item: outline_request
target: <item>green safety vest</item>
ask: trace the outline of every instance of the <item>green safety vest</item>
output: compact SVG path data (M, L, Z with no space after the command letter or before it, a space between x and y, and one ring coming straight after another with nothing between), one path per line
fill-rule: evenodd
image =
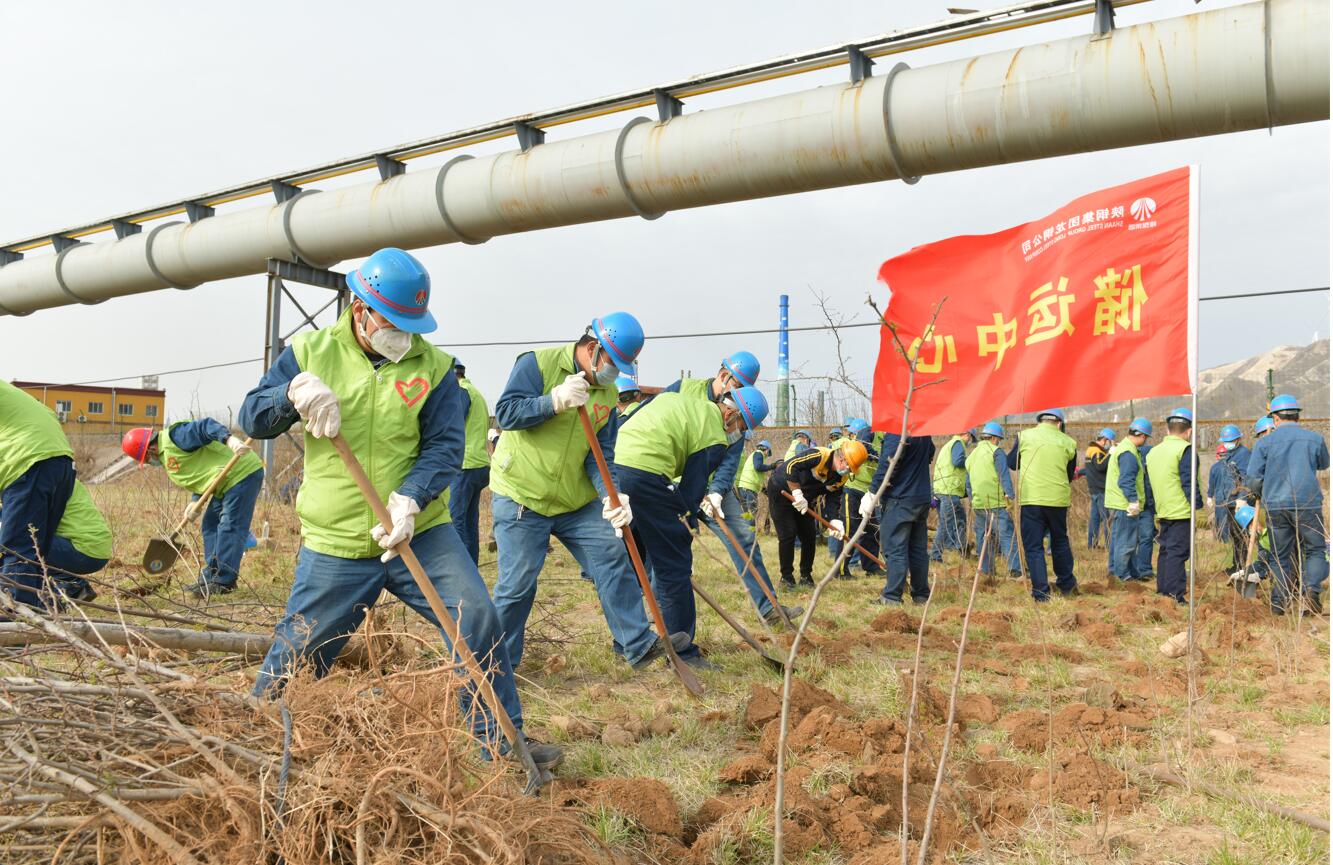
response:
M186 421L180 421L173 424L157 436L158 454L170 480L177 485L196 494L202 494L218 473L234 454L227 445L213 440L195 451L186 451L177 446L171 438L170 431ZM215 491L215 495L221 496L237 483L255 472L262 470L263 464L258 455L252 452L244 452Z
M481 393L470 380L465 377L459 380L459 384L469 395L470 403L465 422L465 447L462 465L463 469L481 468L489 465L490 457L487 448L487 432L489 424L489 411L486 401Z
M1143 459L1138 450L1127 435L1116 444L1109 457L1105 495L1105 507L1112 510L1123 511L1127 510L1129 503L1119 486L1120 475L1119 458L1121 454L1128 452L1133 454L1138 465L1135 481L1137 500L1141 508L1145 503Z
M1074 439L1050 424L1040 423L1019 433L1019 488L1020 504L1056 507L1069 507L1071 494L1066 466L1077 454L1077 444Z
M679 393L683 395L698 397L713 401L711 386L713 378L687 378L681 380Z
M994 441L982 440L967 457L965 470L971 485L973 509L988 509L1005 507L1005 501L998 471L995 465L994 456L998 449Z
M736 476L735 487L756 492L762 491L767 473L759 470L754 465L754 455L762 453L756 449L745 454L742 460L741 467Z
M618 410L623 420L626 419L634 414L645 403L641 401L635 401L627 405L618 403Z
M715 445L727 446L720 410L714 404L682 393L660 393L641 411L636 413L634 423L625 425L618 433L615 455L616 464L671 478L680 477L688 457Z
M933 474L932 485L933 492L938 495L947 495L961 497L965 494L966 489L965 484L967 473L966 467L960 468L953 465L951 456L952 448L955 442L963 443L966 451L966 444L963 437L955 435L946 442L936 458Z
M1182 488L1179 472L1179 466L1182 456L1189 445L1188 441L1173 435L1166 437L1149 452L1146 461L1149 482L1152 487L1157 518L1161 520L1190 519L1192 510L1188 498L1188 490Z
M105 520L95 505L87 488L77 478L56 531L56 535L67 539L79 553L94 559L109 559L112 551L112 534Z
M577 511L598 497L584 467L589 448L577 411L567 409L532 427L504 431L492 459L491 489L493 493L505 496L545 517ZM547 394L576 370L573 356L577 342L562 346L537 350L533 353L543 380L543 393ZM586 407L595 432L605 426L617 404L618 392L612 383L604 386L591 386Z
M333 326L297 335L290 344L300 369L318 375L340 399L341 433L382 499L397 490L417 460L420 449L420 414L431 391L440 386L445 375L453 376L453 358L416 335L406 355L397 363L385 362L377 371L352 334L350 306ZM369 533L378 523L330 440L305 434L304 478L297 497L297 510L302 526L302 542L310 550L342 558L357 559L380 555L383 551ZM419 533L449 520L447 489L416 516L415 531Z
M797 438L793 437L783 457L783 462L792 459L796 454L796 449L798 445ZM810 447L814 446L812 441Z
M73 451L53 411L29 394L4 381L0 381L0 491L6 488L38 461L60 456L73 457Z
M846 483L848 488L864 493L869 492L878 463L878 457L872 457L868 455L865 461ZM871 446L876 454L880 454L884 434L880 432L873 433Z

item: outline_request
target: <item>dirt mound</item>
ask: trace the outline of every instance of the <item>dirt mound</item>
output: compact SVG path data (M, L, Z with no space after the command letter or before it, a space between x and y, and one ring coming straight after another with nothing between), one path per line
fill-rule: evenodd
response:
M1146 594L1146 587L1143 594L1132 594L1124 601L1111 608L1108 618L1113 621L1144 624L1177 621L1181 616L1179 605L1171 598L1154 594ZM1128 584L1133 587L1138 584Z
M870 622L870 629L877 633L916 633L919 627L919 620L914 618L902 609L888 609L877 616Z
M1271 624L1274 618L1269 610L1265 592L1261 590L1257 599L1247 599L1235 596L1233 592L1229 592L1221 598L1204 602L1199 605L1197 611L1197 621L1205 624L1211 620L1220 619L1228 623L1234 618L1238 624Z
M791 693L790 722L794 725L814 708L824 706L832 708L839 714L850 714L852 710L829 692L812 685L800 679L793 679ZM752 683L750 694L746 704L743 721L748 729L758 729L779 718L781 711L781 692L762 685Z
M659 780L647 778L605 779L584 782L576 787L563 791L564 805L580 803L592 807L601 807L613 810L632 820L647 832L678 839L684 836L684 826L680 812L669 787Z
M1086 655L1080 651L1067 647L1053 644L1048 646L1038 643L1019 643L1004 642L995 644L994 649L998 652L1005 654L1016 660L1045 660L1047 656L1077 663L1086 660Z
M1011 743L1017 748L1039 753L1044 753L1049 742L1053 742L1058 753L1068 750L1087 751L1094 743L1106 746L1141 741L1151 725L1149 718L1141 712L1133 710L1107 709L1079 702L1065 705L1050 719L1045 712L1031 709L1016 711L1000 719L997 726L1009 733Z
M1058 800L1079 808L1090 810L1095 807L1099 813L1117 814L1133 810L1140 802L1139 790L1128 785L1126 777L1113 767L1086 754L1068 754L1059 759L1052 779L1049 769L1039 769L1030 776L1028 788L1042 798L1051 793Z

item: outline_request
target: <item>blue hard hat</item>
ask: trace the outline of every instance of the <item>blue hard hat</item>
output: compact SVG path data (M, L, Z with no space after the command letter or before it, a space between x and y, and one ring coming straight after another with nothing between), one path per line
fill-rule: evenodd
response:
M803 436L808 440L812 440L813 438L811 433L808 430L802 429L797 431L794 435L794 437L798 437Z
M1057 408L1052 409L1044 410L1037 414L1037 420L1041 420L1042 417L1047 416L1056 417L1062 424L1065 420L1064 410Z
M1248 505L1241 505L1236 507L1234 515L1236 522L1243 528L1248 528L1257 513L1255 507Z
M768 440L764 439L757 442L756 447L762 449L767 450L771 452L772 448L771 444Z
M751 386L745 386L730 390L727 395L733 404L739 409L748 429L752 430L761 424L767 416L769 409L767 401L763 394L758 388Z
M454 355L454 368L458 370L465 370L466 366L464 362L458 357Z
M395 327L405 332L417 334L432 333L438 326L428 307L431 287L429 274L417 259L401 249L389 247L375 252L356 269L347 274L345 281L355 296L381 314Z
M1266 416L1257 420L1254 426L1254 433L1258 435L1272 430L1275 425L1271 417Z
M1228 424L1223 427L1219 436L1219 441L1224 443L1236 441L1242 438L1242 434L1239 428L1234 425Z
M1115 441L1115 433L1113 429L1109 428L1103 428L1099 431L1098 438L1105 438L1112 441Z
M1004 439L1004 430L1002 425L998 422L990 421L985 424L982 428L982 435L991 436Z
M622 393L639 390L639 386L635 375L622 373L616 377L616 384L618 393Z
M1168 422L1172 420L1184 420L1188 422L1192 425L1194 420L1192 411L1186 407L1177 407L1170 412L1167 416Z
M846 428L850 433L856 434L861 432L861 431L869 428L868 422L860 418L853 418L848 420Z
M644 341L644 333L640 324L632 314L622 311L610 313L603 317L593 319L589 327L592 333L620 372L632 375L636 374L635 360L642 349Z
M1284 411L1295 411L1299 412L1301 408L1296 397L1290 394L1279 394L1273 398L1268 407L1270 414L1275 412Z
M760 371L760 364L755 355L747 351L736 351L723 359L722 366L744 385L753 386L757 383Z
M842 427L835 426L830 429L830 435L839 434L843 433Z
M1130 433L1136 433L1151 437L1153 434L1153 428L1151 423L1147 418L1140 417L1134 419L1129 426Z

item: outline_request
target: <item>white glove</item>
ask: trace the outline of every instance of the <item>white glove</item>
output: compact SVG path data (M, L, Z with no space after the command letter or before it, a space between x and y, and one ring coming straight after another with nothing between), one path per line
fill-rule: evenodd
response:
M1234 503L1236 508L1248 506L1248 502L1243 498L1238 498Z
M1136 517L1140 514L1142 509L1139 502L1132 502L1127 505L1126 512L1129 517Z
M872 518L878 502L875 495L868 493L862 496L859 507L859 514L862 520L867 520Z
M577 408L587 404L589 397L589 385L585 376L581 373L575 373L566 377L564 382L553 388L550 394L552 401L553 412L559 413L567 409Z
M494 428L490 428L487 433L487 439L489 444L493 447L496 445L501 434L500 430Z
M632 522L632 514L628 495L620 491L618 495L620 506L616 508L611 507L609 496L602 498L603 506L602 517L612 525L618 538L623 537L623 529Z
M805 498L802 490L798 489L792 491L793 506L799 514L804 515L809 509L809 504Z
M713 492L709 492L700 503L700 509L708 518L716 520L722 518L722 513L723 495Z
M829 534L836 540L840 541L845 539L846 535L844 525L841 520L836 519L829 521Z
M1207 508L1212 509L1216 506L1213 498L1209 496L1206 501Z
M386 552L381 557L381 561L386 563L398 555L396 547L400 544L411 539L414 535L416 514L421 510L414 498L392 492L387 503L387 509L392 520L392 531L386 532L383 526L378 524L372 528L371 535Z
M252 451L252 447L244 440L234 435L229 435L226 441L226 445L231 449L233 453L238 454Z
M331 438L339 433L341 423L340 410L337 396L318 376L308 372L302 372L292 379L287 392L287 396L305 423L306 431L316 438Z

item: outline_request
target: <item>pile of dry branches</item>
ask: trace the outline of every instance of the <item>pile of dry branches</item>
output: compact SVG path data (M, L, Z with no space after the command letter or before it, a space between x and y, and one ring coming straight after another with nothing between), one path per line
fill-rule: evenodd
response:
M256 863L373 862L488 863L615 862L575 814L522 797L499 765L483 761L456 708L459 679L450 668L414 665L390 675L359 672L337 674L318 682L298 676L280 704L261 703L241 694L249 685L243 676L174 663L169 653L83 641L64 621L5 603L2 613L41 628L57 642L0 653L0 846L6 862Z

